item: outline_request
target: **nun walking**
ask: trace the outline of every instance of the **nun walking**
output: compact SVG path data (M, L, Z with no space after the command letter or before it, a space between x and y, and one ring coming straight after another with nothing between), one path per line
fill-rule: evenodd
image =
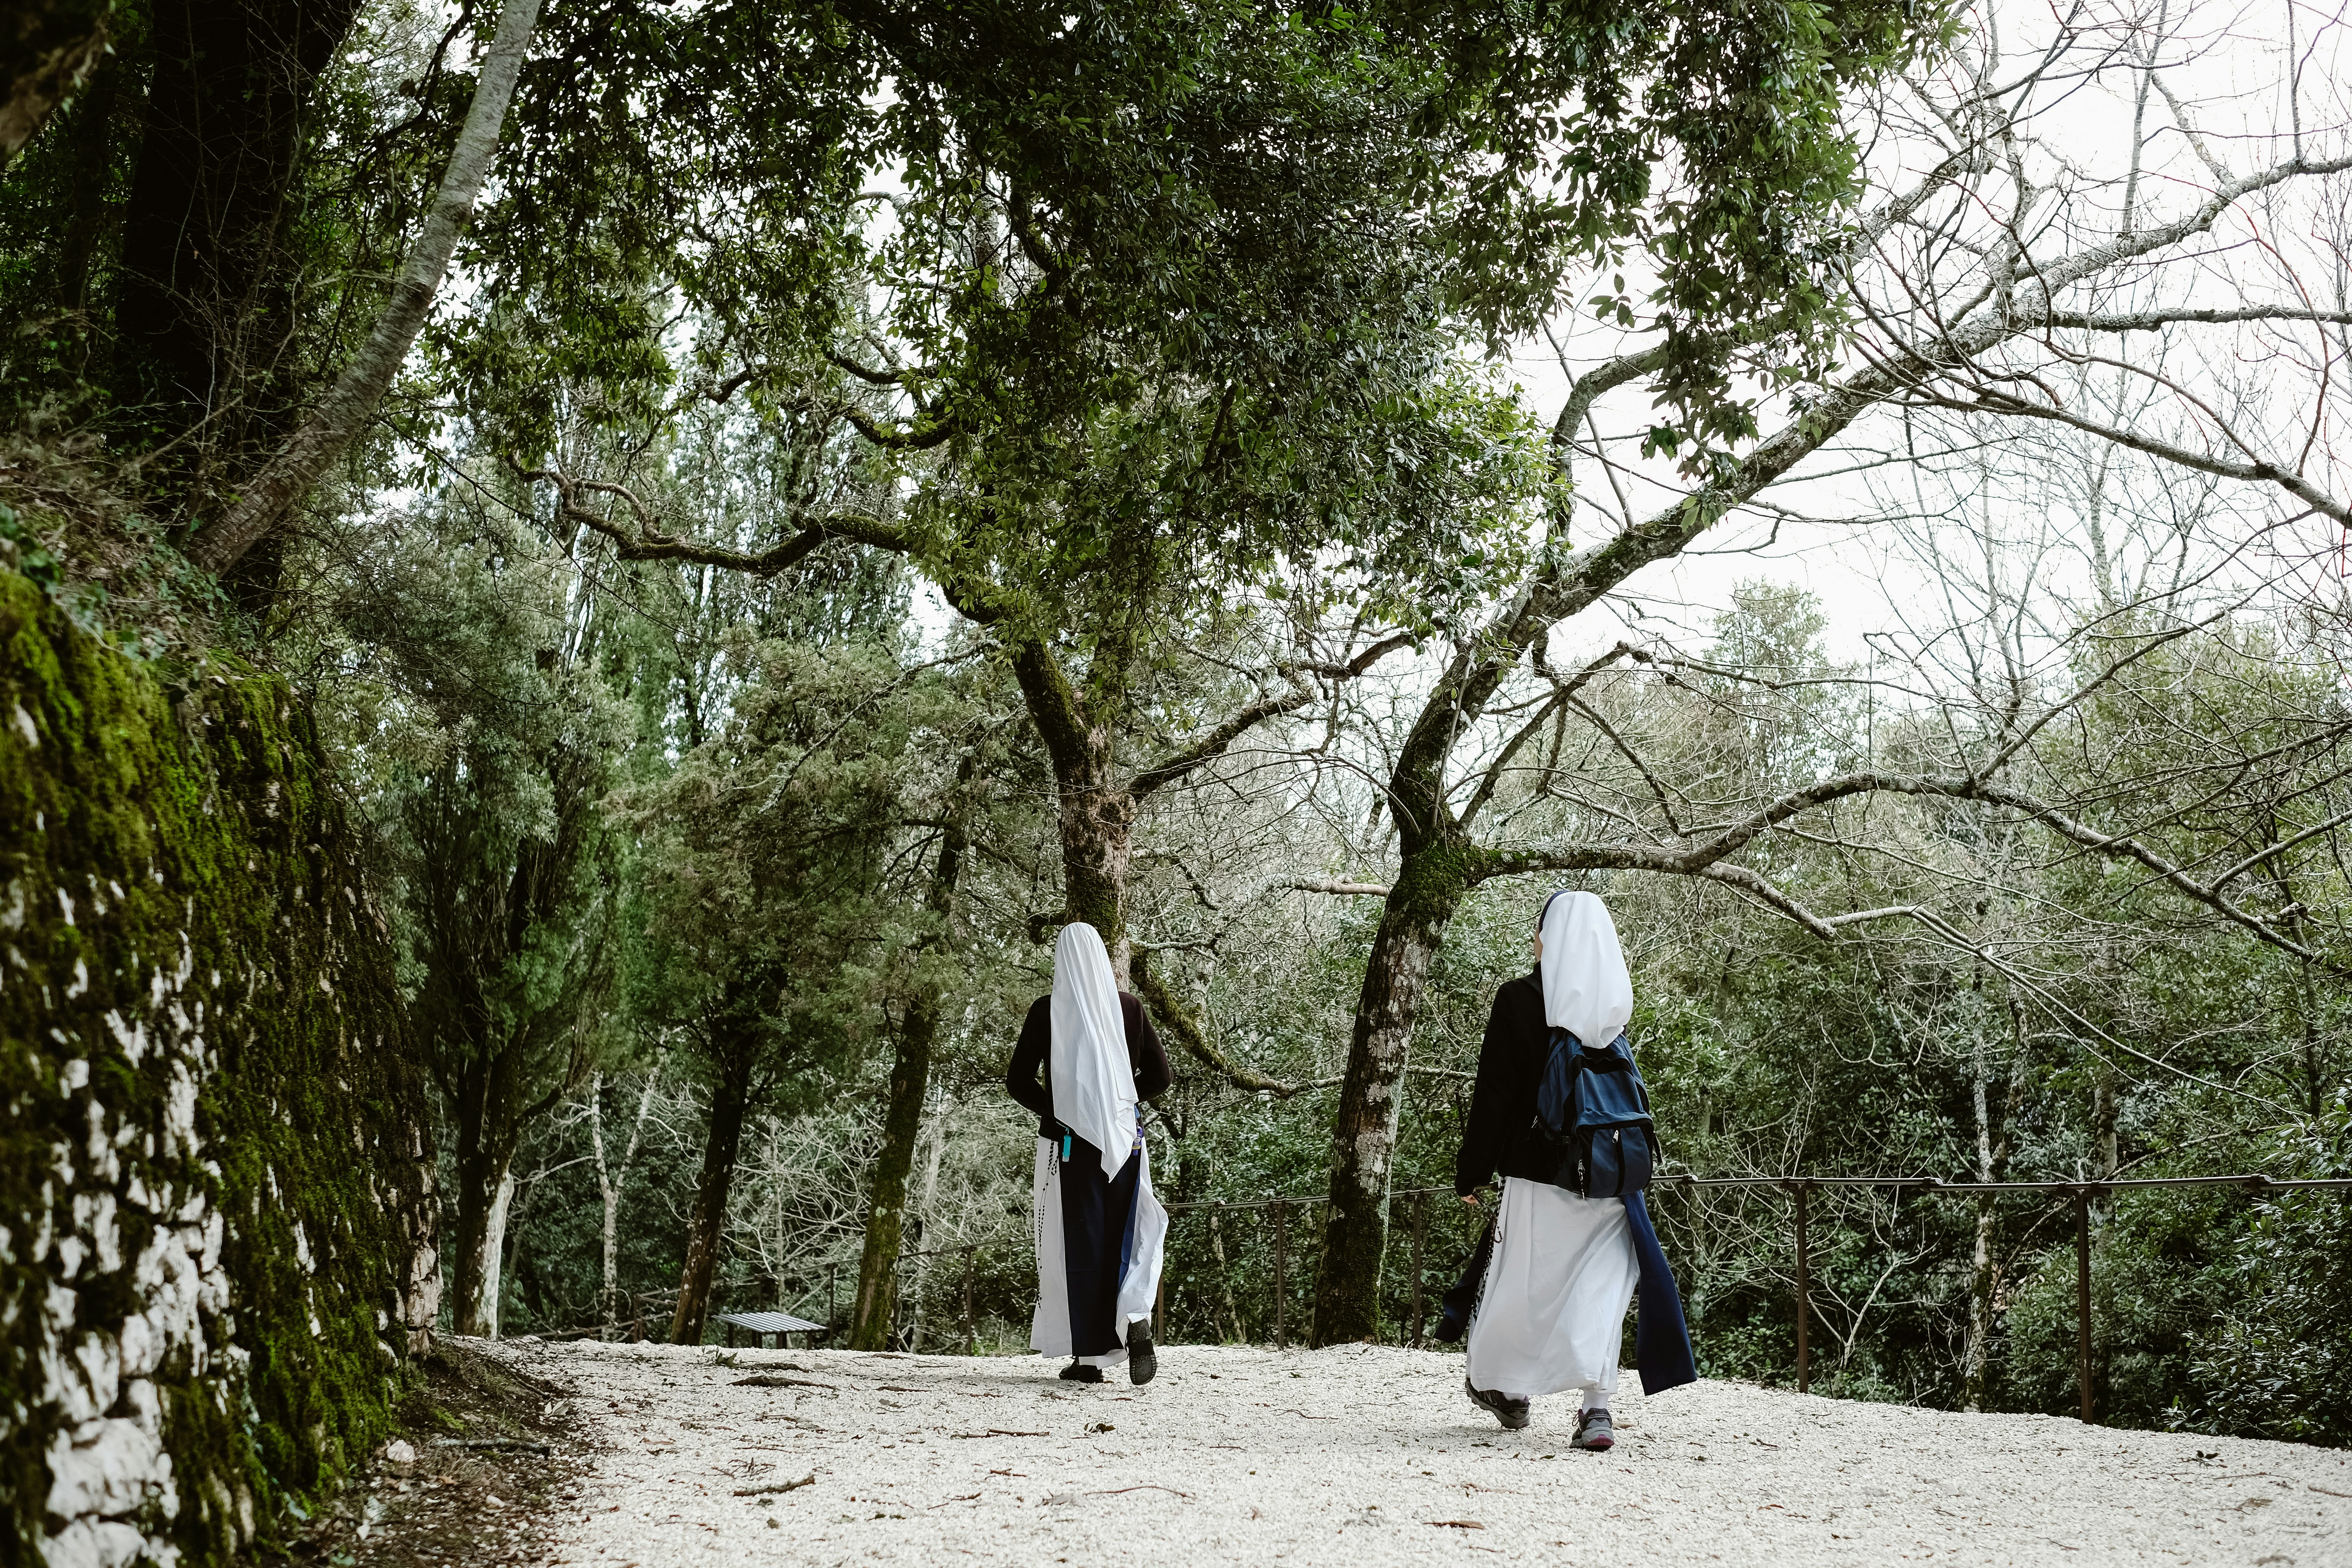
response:
M1039 1119L1034 1184L1034 1226L1039 1289L1030 1343L1040 1355L1073 1358L1058 1375L1066 1381L1101 1383L1105 1369L1126 1363L1132 1384L1149 1383L1157 1370L1149 1319L1159 1282L1168 1215L1152 1194L1139 1108L1171 1085L1173 1072L1139 999L1117 989L1104 940L1092 925L1076 921L1063 928L1055 942L1054 990L1030 1007L1007 1071L1007 1090Z
M1535 970L1499 987L1485 1036L1470 1111L1457 1158L1455 1191L1466 1205L1496 1173L1503 1178L1496 1210L1460 1284L1449 1294L1440 1337L1457 1340L1467 1324L1466 1392L1508 1430L1527 1426L1533 1397L1573 1394L1580 1403L1572 1447L1603 1451L1614 1444L1610 1402L1618 1383L1623 1322L1638 1287L1637 1364L1646 1395L1696 1379L1679 1297L1640 1194L1591 1198L1567 1187L1559 1144L1548 1139L1538 1115L1538 1092L1558 1028L1594 1053L1622 1047L1633 995L1616 929L1603 900L1590 892L1560 891L1549 898L1538 920Z

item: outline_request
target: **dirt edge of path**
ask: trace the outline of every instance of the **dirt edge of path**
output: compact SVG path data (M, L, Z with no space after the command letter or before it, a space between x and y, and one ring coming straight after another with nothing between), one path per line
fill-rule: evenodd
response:
M545 1562L567 1498L592 1463L598 1446L589 1425L579 1418L572 1393L488 1352L480 1342L444 1337L422 1362L417 1380L395 1409L396 1435L359 1468L331 1504L303 1522L275 1549L258 1548L241 1560L249 1564L318 1563L338 1568L478 1568L496 1563Z

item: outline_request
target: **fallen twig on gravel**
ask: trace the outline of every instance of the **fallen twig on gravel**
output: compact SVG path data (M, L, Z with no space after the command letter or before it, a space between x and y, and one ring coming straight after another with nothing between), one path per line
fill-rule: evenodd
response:
M983 1432L950 1435L956 1438L978 1438L995 1436L1042 1437L1051 1435L1044 1431L1018 1431L991 1428Z
M732 1386L766 1387L808 1387L837 1391L837 1385L803 1379L785 1377L771 1373L761 1373L733 1381Z
M1433 1526L1437 1527L1483 1531L1486 1527L1480 1521L1463 1520L1424 1521Z
M527 1452L541 1457L552 1457L555 1451L552 1446L526 1439L504 1438L460 1439L446 1438L434 1440L430 1446L441 1449Z
M782 1493L812 1485L815 1478L813 1473L800 1479L748 1489L736 1489L732 1495L740 1498L763 1496Z
M1160 1489L1190 1500L1193 1498L1192 1494L1155 1483L1143 1483L1133 1486L1093 1491L1086 1495L1117 1495L1140 1489Z

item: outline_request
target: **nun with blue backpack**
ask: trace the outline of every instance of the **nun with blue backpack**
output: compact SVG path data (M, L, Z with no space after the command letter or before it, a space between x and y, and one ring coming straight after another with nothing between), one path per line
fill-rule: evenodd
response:
M1696 1380L1679 1295L1643 1203L1658 1152L1647 1099L1625 1030L1632 1010L1632 984L1616 930L1603 900L1588 891L1554 892L1539 915L1535 969L1497 989L1456 1164L1456 1194L1475 1207L1479 1190L1499 1173L1497 1207L1461 1280L1446 1297L1440 1338L1467 1338L1465 1392L1507 1430L1526 1427L1534 1397L1574 1394L1580 1405L1572 1447L1604 1451L1614 1444L1610 1402L1618 1384L1624 1318L1639 1292L1635 1358L1645 1396Z

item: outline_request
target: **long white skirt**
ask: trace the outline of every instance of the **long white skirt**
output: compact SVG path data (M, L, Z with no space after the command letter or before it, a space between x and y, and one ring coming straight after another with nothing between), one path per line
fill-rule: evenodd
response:
M1638 1263L1626 1211L1621 1199L1583 1199L1548 1184L1507 1177L1503 1183L1495 1247L1468 1333L1466 1374L1476 1388L1528 1398L1571 1390L1610 1393L1617 1384L1623 1324L1638 1279Z
M1033 1317L1031 1348L1039 1354L1057 1358L1070 1355L1073 1343L1060 1188L1059 1142L1041 1136L1038 1140L1033 1195L1033 1224L1038 1275L1038 1303ZM1151 1188L1147 1149L1139 1133L1136 1144L1139 1163L1131 1236L1117 1297L1118 1323L1123 1342L1125 1326L1150 1318L1160 1282L1169 1215ZM1123 1363L1129 1355L1123 1345L1110 1353L1076 1358L1085 1364L1108 1367Z

